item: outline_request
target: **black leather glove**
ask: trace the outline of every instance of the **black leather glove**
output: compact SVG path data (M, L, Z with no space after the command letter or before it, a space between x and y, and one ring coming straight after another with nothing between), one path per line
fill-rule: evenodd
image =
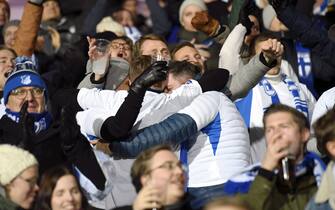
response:
M281 10L286 8L287 7L292 3L294 2L291 0L269 0L269 2L275 10L277 12Z
M31 116L30 118L28 111L27 112L28 105L28 101L25 101L20 110L20 118L18 123L20 127L22 132L21 134L21 138L22 138L19 145L22 149L23 148L30 151L32 144L31 142L34 135L34 122L32 118Z
M245 0L241 8L239 16L239 23L241 23L245 28L246 26L247 31L246 36L250 34L251 33L251 29L254 23L250 21L249 17L248 17L250 13L252 13L255 9L255 5L253 1L254 0Z
M141 93L145 92L145 90L154 84L161 81L165 80L168 70L168 66L166 61L157 61L152 64L146 69L144 71L141 75L137 77L133 83L131 84L130 89L136 93Z
M61 109L61 114L60 131L61 129L60 135L63 149L65 152L72 149L76 144L78 139L81 134L80 132L80 128L77 123L76 120L75 116L77 112L77 111L74 105L67 105Z

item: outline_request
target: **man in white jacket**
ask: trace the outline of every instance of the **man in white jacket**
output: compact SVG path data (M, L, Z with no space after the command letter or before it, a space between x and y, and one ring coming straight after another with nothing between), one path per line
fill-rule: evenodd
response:
M170 94L159 94L147 91L140 113L134 125L135 130L154 124L177 112L186 114L192 117L196 123L199 132L197 137L183 143L178 151L180 158L189 168L189 181L188 185L190 193L195 195L199 200L195 200L192 204L196 207L201 207L206 200L216 196L220 196L223 192L221 189L228 178L241 170L249 164L250 160L250 145L246 128L241 118L234 105L224 94L215 92L210 92L199 95L202 91L198 83L191 80L175 90ZM101 137L101 128L107 117L114 115L120 106L127 93L120 91L105 91L82 89L78 95L78 102L85 111L77 114L77 119L83 133L99 137ZM272 49L273 54L277 54L280 46ZM140 147L133 148L142 148L146 146L154 146L143 143ZM118 149L114 149L114 155L117 155ZM192 103L192 99L198 95L198 96ZM178 111L185 107L183 111Z

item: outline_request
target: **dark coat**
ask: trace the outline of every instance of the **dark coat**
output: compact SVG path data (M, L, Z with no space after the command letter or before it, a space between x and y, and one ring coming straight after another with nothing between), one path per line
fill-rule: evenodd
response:
M311 49L312 68L316 81L315 87L321 86L321 90L318 91L321 92L334 86L335 74L334 67L335 69L335 43L331 41L328 37L327 31L320 26L320 22L313 20L302 14L298 12L292 7L289 7L276 11L279 19L290 29L290 34L293 38L299 40L304 46Z
M55 123L52 123L49 128L37 134L30 137L26 146L23 146L27 149L35 156L39 163L39 170L41 174L47 169L57 165L65 163L66 159L61 147L60 133L59 124ZM20 124L15 122L5 115L0 119L0 144L10 144L23 147L22 143L23 130Z

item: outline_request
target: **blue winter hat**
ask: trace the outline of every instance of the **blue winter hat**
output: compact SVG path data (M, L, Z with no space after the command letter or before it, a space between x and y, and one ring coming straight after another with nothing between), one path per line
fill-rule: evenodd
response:
M9 95L10 95L11 91L16 89L20 87L30 86L37 87L43 89L44 89L44 94L46 101L47 99L47 89L46 85L40 75L36 72L36 68L30 58L23 56L21 57L17 57L15 61L16 61L16 66L14 71L8 78L5 84L3 94L4 99L4 103L7 104Z

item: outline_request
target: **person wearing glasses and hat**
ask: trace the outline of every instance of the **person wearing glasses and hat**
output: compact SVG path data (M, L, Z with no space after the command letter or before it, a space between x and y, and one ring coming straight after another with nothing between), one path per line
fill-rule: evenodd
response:
M48 169L58 165L67 163L68 159L64 153L62 147L65 141L69 141L69 139L76 138L63 131L64 129L64 124L58 120L54 120L48 110L47 101L48 103L48 91L47 86L41 77L35 70L36 69L31 60L26 57L17 57L15 71L8 77L4 86L3 97L4 104L6 108L5 113L0 120L0 145L5 144L9 144L17 146L27 150L34 155L39 163L39 175ZM85 164L91 165L80 172L91 178L93 172L95 177L104 181L104 176L102 171L96 163L96 159L93 151L88 151L83 158ZM86 141L80 141L77 145L80 151L90 146ZM78 166L76 160L72 160L72 163ZM0 168L4 167L0 162ZM78 152L73 150L73 153Z
M34 156L29 152L18 147L6 144L1 144L0 149L0 209L12 210L19 209L31 209L36 196L39 189L37 184L38 176L38 162Z
M46 169L64 162L65 158L61 149L58 130L54 124L50 113L48 112L47 107L48 91L45 83L39 74L35 71L35 67L31 61L22 57L18 57L16 66L14 72L8 77L3 89L3 100L6 108L5 113L0 120L0 145L5 143L19 146L32 152L40 163L40 171L42 172Z

